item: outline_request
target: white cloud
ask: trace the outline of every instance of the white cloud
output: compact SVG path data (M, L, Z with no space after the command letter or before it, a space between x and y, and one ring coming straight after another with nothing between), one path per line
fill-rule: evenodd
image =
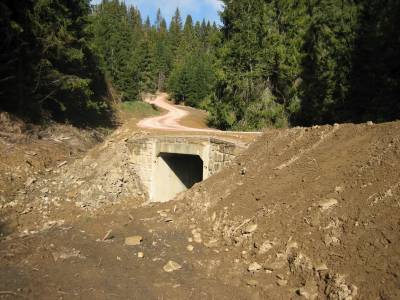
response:
M223 5L222 1L218 0L204 0L205 2L206 3L210 5L217 10L221 10L223 6Z

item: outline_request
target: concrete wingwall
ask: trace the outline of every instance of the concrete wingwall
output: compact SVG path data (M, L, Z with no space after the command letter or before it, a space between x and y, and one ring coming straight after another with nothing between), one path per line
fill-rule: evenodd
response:
M154 137L155 136L130 140L129 145L132 155L131 160L135 170L140 179L149 200L156 202L164 202L172 199L176 194L185 190L188 188L187 181L197 181L198 173L202 173L202 180L206 179L234 161L234 158L246 147L242 144L236 144L232 142L214 138L192 137L170 137L166 136ZM202 164L197 163L198 158L202 160ZM196 168L202 168L202 170L196 170Z

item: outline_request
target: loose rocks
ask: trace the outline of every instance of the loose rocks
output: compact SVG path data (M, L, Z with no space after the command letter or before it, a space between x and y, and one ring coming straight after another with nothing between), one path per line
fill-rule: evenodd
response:
M125 240L125 245L132 246L140 245L143 239L143 237L138 235L136 236L126 237Z
M324 211L333 207L334 205L335 207L338 203L337 199L331 198L330 199L324 200L318 203L319 208L323 211Z
M257 224L252 224L247 226L243 229L243 233L245 234L249 234L252 233L256 231L258 226Z
M262 266L256 262L253 263L248 266L248 271L250 272L254 272L258 271L262 269Z
M171 260L165 265L164 264L163 270L168 273L173 272L182 268L182 266L176 262L175 262Z

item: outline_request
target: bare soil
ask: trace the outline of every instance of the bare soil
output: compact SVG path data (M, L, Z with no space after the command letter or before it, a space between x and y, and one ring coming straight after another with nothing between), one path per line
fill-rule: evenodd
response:
M134 128L136 121L126 123L100 143L78 130L75 144L59 138L60 143L52 140L58 133L45 138L17 139L11 139L17 132L7 129L0 139L1 152L0 275L0 299L298 299L400 299L400 123L323 126L319 127L267 130L233 165L165 204L149 204L139 195L129 195L129 181L113 180L103 172L114 168L124 170L124 140L150 134ZM143 236L142 244L135 246L125 245L125 237ZM171 259L182 268L167 273L163 268ZM82 194L91 203L99 203L100 195L108 195L98 206L82 205ZM92 186L101 186L105 193L87 193ZM75 128L61 135L69 138ZM77 193L69 193L76 184ZM82 173L86 180L79 178L78 173ZM34 176L34 182L27 181Z

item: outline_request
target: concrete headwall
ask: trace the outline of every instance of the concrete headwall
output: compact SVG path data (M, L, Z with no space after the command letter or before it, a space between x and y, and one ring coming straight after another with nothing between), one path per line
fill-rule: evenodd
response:
M167 201L171 199L178 193L188 188L173 168L181 168L183 173L190 177L190 172L196 173L198 171L192 168L197 168L195 164L189 164L190 160L168 164L162 154L190 155L195 156L200 158L202 162L202 180L206 179L231 163L237 154L243 150L245 146L218 139L212 138L190 137L164 137L150 137L132 140L129 144L132 154L132 161L136 172L139 177L144 188L147 192L150 201L161 202Z

